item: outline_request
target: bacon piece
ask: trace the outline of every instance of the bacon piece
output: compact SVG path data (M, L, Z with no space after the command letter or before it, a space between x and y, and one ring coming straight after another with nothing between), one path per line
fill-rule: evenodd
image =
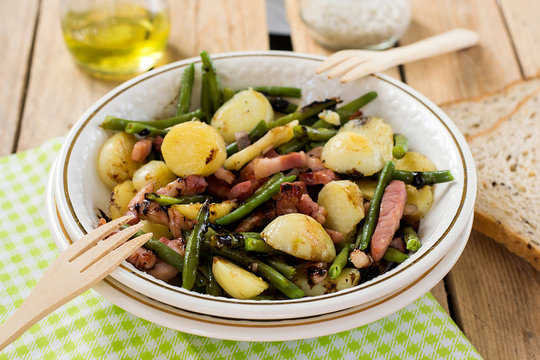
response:
M151 275L163 281L168 282L178 274L178 270L169 264L159 259L158 258L155 266L151 269L146 272ZM170 240L164 237L163 237L158 240L168 246L176 252L183 256L185 252L185 244L182 238Z
M107 223L107 220L105 218L101 218L98 220L98 224L97 227L99 227Z
M228 184L232 184L236 180L236 176L230 171L226 170L224 167L220 167L214 174L217 178L224 181Z
M373 261L371 257L364 252L358 249L356 249L352 251L350 255L350 259L353 264L356 268L363 268L367 267L371 265Z
M277 150L272 149L264 153L264 157L269 158L273 158L281 156L275 151Z
M271 158L266 157L262 158L257 158L252 161L254 162L253 169L255 178L260 179L272 175L281 171L289 170L295 168L300 168L306 166L306 156L304 152L295 152Z
M182 238L182 230L191 230L196 223L196 221L187 219L181 214L171 206L168 210L168 220L169 218L168 226L174 238Z
M235 228L234 232L249 232L258 229L268 222L272 220L276 217L276 212L273 206L267 206L262 209L258 210L251 214L240 222Z
M154 223L163 225L168 226L169 224L168 210L166 206L158 204L158 203L146 200L144 200L139 207L138 212L140 218Z
M184 256L185 252L185 242L182 236L179 237L171 240L165 237L160 238L159 241L166 245L182 256Z
M126 260L133 265L138 269L142 271L147 270L153 268L156 262L157 258L153 251L141 247L128 257Z
M307 167L313 171L325 170L326 169L321 159L320 159L322 152L323 147L317 147L312 149L306 153L307 157L307 162L306 160Z
M252 182L248 180L239 183L233 186L230 190L228 194L228 199L236 199L240 201L244 201L245 200L251 196L253 192L252 186Z
M276 200L275 206L276 216L298 212L297 205L302 197L303 195L303 190L301 186L286 182L280 185L280 192L274 196L274 200Z
M326 170L321 170L305 173L300 176L299 180L305 182L306 185L324 185L330 182L335 180L339 180L339 179L336 173L329 169L324 169Z
M240 152L240 150L242 150L250 145L251 145L251 140L250 140L248 132L244 131L239 131L234 134L237 146Z
M406 199L406 188L404 182L397 180L393 180L386 188L382 196L378 222L375 228L371 241L371 256L375 262L380 261L392 240L394 233L398 229L400 221L403 215Z
M183 195L194 195L199 194L205 191L207 186L207 183L204 177L197 175L191 175L185 178L178 178L165 186L157 190L156 193L161 195L165 195L169 196L176 197Z
M163 137L159 136L156 136L152 142L153 148L155 151L160 153L161 152L161 148L163 141Z
M231 188L227 183L220 179L219 179L213 175L212 175L206 178L208 184L207 188L207 192L211 195L212 195L224 200L228 198Z
M320 158L322 154L323 147L321 146L313 148L306 153L307 156L310 157L315 157Z
M401 237L397 237L393 238L389 245L389 247L391 247L404 253L406 250L406 248L405 243Z
M139 162L143 162L150 153L152 149L152 140L148 139L141 139L135 143L134 148L133 146L131 157L133 161Z
M328 234L332 240L334 244L338 244L343 242L344 240L344 238L343 233L326 228L325 229L325 230Z
M326 279L328 273L327 266L326 262L319 262L317 263L312 263L307 265L306 268L308 284L312 286L320 283Z
M324 207L320 206L315 202L311 198L308 194L302 194L300 201L296 205L299 212L310 216L322 225L324 225L326 218L327 213Z
M154 184L150 183L145 186L132 198L128 204L126 212L125 211L124 216L129 215L134 218L127 223L131 225L135 224L139 222L139 210L145 200L145 194L154 191Z

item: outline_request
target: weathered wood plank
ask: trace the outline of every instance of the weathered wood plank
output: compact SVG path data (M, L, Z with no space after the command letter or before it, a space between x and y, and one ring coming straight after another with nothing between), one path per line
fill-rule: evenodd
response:
M513 52L512 46L495 0L479 0L475 1L459 0L441 0L436 2L428 0L411 0L413 11L413 20L409 29L401 41L402 44L410 43L456 27L467 28L478 32L480 37L480 43L477 47L405 65L405 75L408 83L435 102L440 103L477 95L485 92L497 90L506 84L521 77L518 64Z
M101 80L90 77L75 65L64 44L59 24L58 0L43 0L30 79L26 108L24 112L18 150L28 149L54 136L64 135L83 112L100 97L120 83L119 82ZM250 1L232 0L225 2L217 0L183 0L171 2L171 15L172 27L167 54L161 64L197 55L201 50L205 49L212 53L242 50L266 50L269 45L266 23L265 4L263 0Z
M0 103L3 107L0 116L0 157L11 152L15 139L17 126L19 121L21 108L24 99L26 88L26 75L30 65L28 62L35 28L39 4L39 0L21 1L2 1L0 16L0 43L2 47L2 65L0 69Z
M540 343L537 338L540 331L540 273L523 259L509 252L501 245L474 230L462 256L448 276L449 291L452 296L458 323L479 352L487 359L536 359L540 353Z
M516 50L521 67L525 76L529 77L534 76L540 73L540 43L538 40L538 34L540 34L540 23L538 20L540 13L540 2L536 0L501 0L500 5Z

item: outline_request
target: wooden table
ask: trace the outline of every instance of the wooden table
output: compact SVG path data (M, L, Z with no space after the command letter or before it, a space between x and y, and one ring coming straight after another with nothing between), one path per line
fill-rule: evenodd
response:
M63 43L59 23L58 0L37 0L11 1L3 0L0 4L0 40L3 62L0 72L1 83L0 88L0 156L34 147L54 136L64 135L86 108L119 83L91 78L76 67ZM540 67L540 24L537 20L540 8L537 0L500 0L500 7L497 0L412 0L414 18L411 27L400 43L405 44L457 26L469 28L479 32L482 44L476 48L420 62L389 70L390 74L406 82L438 103L442 103L495 90L510 82L538 74ZM540 357L540 274L524 261L506 251L504 247L474 231L464 252L452 272L432 291L483 356L490 359L531 359ZM176 0L171 2L173 23L168 52L164 63L196 55L204 48L211 53L241 50L265 50L269 47L264 0ZM295 51L322 54L327 53L310 39L298 18L298 0L285 0L292 31L292 42Z

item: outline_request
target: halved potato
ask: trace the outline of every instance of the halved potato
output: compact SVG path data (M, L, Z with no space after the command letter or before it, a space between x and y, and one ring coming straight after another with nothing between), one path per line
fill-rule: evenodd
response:
M217 219L223 217L229 213L237 207L237 202L234 200L227 200L220 203L211 203L209 206L210 215L209 213L209 221L213 222ZM202 205L203 204L197 203L187 204L172 205L172 207L185 217L190 220L195 220Z
M235 133L241 131L245 131L249 132L259 121L263 120L268 123L273 120L274 114L271 104L264 95L252 89L248 89L239 92L217 110L211 121L211 125L217 129L227 143L235 142Z
M268 284L263 279L231 262L219 257L213 257L212 271L218 284L231 296L238 299L248 299L258 295L268 288Z
M134 145L138 140L133 135L123 132L119 132L110 137L102 146L99 153L97 167L98 174L105 185L111 189L117 185L127 180L131 180L134 173L141 164L133 161L131 157Z
M307 215L295 213L280 216L274 219L271 223L266 226L261 235L266 242L275 249L280 250L288 254L305 260L316 261L332 262L336 256L335 247L330 237L321 225L314 219Z
M385 123L382 119L374 117L352 120L346 123L333 138L328 141L323 148L321 158L327 167L338 173L359 173L368 176L380 171L388 161L392 160L393 134L391 126Z
M139 191L145 186L150 183L154 183L156 190L166 185L176 179L177 177L167 166L164 161L153 160L145 164L135 171L133 175L133 183L136 190Z
M225 142L216 129L207 124L197 121L189 121L173 127L164 138L161 148L164 160L170 170L178 176L183 177L190 175L196 175L207 176L213 174L218 168L222 166L226 158L226 151Z
M363 198L370 201L373 198L377 184L377 181L373 180L356 180L354 181L360 190L363 196Z
M297 272L295 276L292 280L295 284L301 288L307 296L316 296L337 291L355 286L359 283L361 276L359 270L354 268L344 268L339 276L335 279L330 278L328 275L325 280L317 284L312 284L308 279L306 268L304 265L297 267Z
M357 224L364 218L363 197L357 185L351 181L347 180L342 180L338 181L332 181L326 184L319 193L317 203L325 208L327 212L325 226L330 229L341 232L347 239L354 230Z
M431 186L425 186L419 189L411 185L406 185L407 197L406 204L410 204L415 205L418 209L418 213L414 215L408 215L407 218L408 220L413 222L421 220L425 216L429 210L433 203L433 194Z
M395 161L395 170L420 171L433 171L437 170L435 164L427 157L419 153L409 151L400 159Z
M142 220L140 221L143 225L144 226L140 229L146 233L153 233L153 237L156 239L159 239L163 237L170 239L172 238L172 235L168 227L168 226L163 225L154 223L146 220Z
M109 204L109 214L112 219L120 218L126 212L128 204L137 192L131 180L127 180L122 183L115 186L111 194L111 198Z

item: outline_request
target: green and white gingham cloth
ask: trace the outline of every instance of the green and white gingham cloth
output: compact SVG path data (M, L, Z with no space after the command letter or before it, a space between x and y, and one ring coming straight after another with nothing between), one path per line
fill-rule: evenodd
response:
M273 342L245 342L227 341L192 335L169 329L141 319L112 304L90 289L42 320L0 353L0 359L92 359L96 358L119 359L323 359L480 359L480 356L454 323L429 293L405 308L385 318L371 324L332 335L297 341ZM29 294L48 266L59 252L44 221L44 195L48 171L61 145L62 139L54 139L33 150L0 158L0 322L5 321Z

